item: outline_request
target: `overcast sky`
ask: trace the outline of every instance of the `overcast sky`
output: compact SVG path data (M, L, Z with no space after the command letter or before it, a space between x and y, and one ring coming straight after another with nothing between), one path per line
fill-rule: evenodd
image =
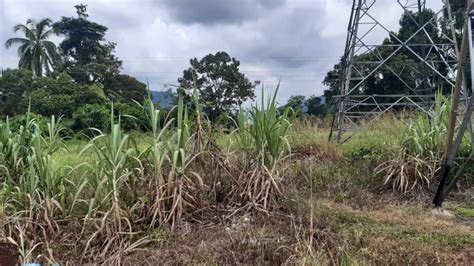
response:
M224 51L241 61L241 69L251 81L260 80L264 82L266 88L274 88L279 80L281 81L279 99L282 103L291 95L321 95L325 87L321 84L325 74L336 63L343 52L348 22L352 0L76 0L0 0L0 37L1 49L0 68L17 67L18 60L15 49L4 50L3 43L14 34L12 28L15 24L25 23L28 18L40 19L46 17L57 20L62 16L76 16L73 6L82 2L88 5L89 19L109 27L106 39L117 43L117 56L124 61L123 72L144 81L148 78L153 90L162 90L167 82L175 84L183 69L188 67L190 58L200 58L209 53ZM392 29L396 29L401 12L395 0L379 0L377 16ZM385 37L385 33L377 33L374 37L375 43Z

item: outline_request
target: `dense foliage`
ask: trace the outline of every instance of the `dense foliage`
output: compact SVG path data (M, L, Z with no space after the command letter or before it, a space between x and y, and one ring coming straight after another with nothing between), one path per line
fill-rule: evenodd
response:
M2 78L0 78L0 90L7 95L0 108L2 114L11 116L24 114L29 108L32 112L46 116L55 115L61 115L70 118L73 112L80 106L86 104L103 103L107 101L101 84L86 85L82 86L78 84L66 73L60 74L57 78L43 77L34 78L29 70L6 70Z
M187 93L186 102L191 102L191 98L192 90L195 86L203 103L203 111L211 121L215 121L220 116L240 104L249 99L253 99L255 95L254 90L255 85L251 83L245 75L239 71L240 62L234 58L230 57L226 52L218 52L215 54L209 54L199 60L195 58L190 60L191 67L183 71L183 77L178 80L181 86Z
M65 59L64 65L64 69L73 77L75 81L81 84L89 84L99 82L103 82L106 76L112 74L118 74L123 63L114 55L115 43L105 41L105 35L108 28L92 21L88 20L87 6L81 4L75 6L77 13L77 17L64 17L59 21L54 23L53 27L56 33L65 38L59 45L61 53Z
M137 103L142 103L147 96L147 86L132 77L120 73L122 63L114 54L115 44L105 41L106 27L88 19L87 9L86 5L76 5L77 17L64 17L59 21L54 23L49 19L44 19L37 23L30 19L26 25L18 25L14 27L15 32L20 31L24 34L25 38L13 37L4 44L7 48L19 43L18 51L20 58L19 69L6 69L0 78L0 116L15 116L24 114L28 110L36 114L44 116L61 116L65 124L78 131L91 127L96 127L103 130L110 130L105 117L110 115L112 102L115 103L116 114L120 114L124 130L144 130L143 123L138 121L142 118L142 112L137 111ZM54 43L48 40L54 32L63 38L59 46L59 52Z

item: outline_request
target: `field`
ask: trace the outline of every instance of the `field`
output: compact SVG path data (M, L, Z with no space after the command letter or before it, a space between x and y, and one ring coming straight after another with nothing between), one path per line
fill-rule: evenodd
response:
M401 122L388 118L379 122L370 130L343 146L327 143L328 129L306 124L294 126L290 139L293 150L284 192L279 199L279 208L268 214L258 213L235 215L219 211L208 213L201 223L186 223L177 232L157 231L158 245L139 252L126 260L132 263L146 261L153 263L169 262L213 264L231 263L260 264L325 264L348 265L371 264L469 264L474 258L474 209L472 188L454 193L444 207L455 215L446 217L433 215L431 201L434 194L434 186L420 192L398 193L381 187L382 178L373 174L377 159L368 155L359 157L354 156L365 147L373 147L388 140L396 141L396 135L404 130Z
M469 104L470 65L465 63L469 48L471 1L442 1L431 6L422 1L393 1L378 9L375 1L353 1L351 14L351 1L242 1L236 6L217 1L151 1L137 5L134 1L87 1L95 11L89 13L87 2L66 11L67 1L41 1L38 6L7 0L3 31L6 60L0 60L0 88L0 266L9 258L21 265L196 265L245 264L360 265L473 265L474 252L474 134L467 136L474 123ZM371 11L383 12L391 27L385 27L376 13L372 18ZM345 135L333 142L330 123ZM348 28L337 27L348 18ZM345 132L360 126L361 132ZM284 91L277 97L280 86Z
M271 101L239 113L232 132L211 128L198 109L191 113L179 102L174 119L160 126L159 112L150 101L147 109L151 133L126 133L121 130L119 121L111 121L110 132L88 132L92 136L72 139L61 137L61 124L54 118L42 129L35 120L26 120L25 124L15 129L5 120L0 127L1 174L4 178L2 193L4 234L20 248L22 261L86 263L215 264L335 264L339 265L368 264L468 264L474 259L474 191L471 171L443 205L452 215L433 215L431 202L437 183L431 175L439 165L436 138L432 134L418 155L424 160L421 164L406 158L403 165L410 169L412 162L417 171L387 178L387 169L395 169L391 161L400 149L410 154L408 131L421 128L423 122L414 117L399 120L389 116L381 119L343 145L327 142L328 122L316 119L292 119L288 113L278 114L275 103ZM424 154L429 148L433 157Z

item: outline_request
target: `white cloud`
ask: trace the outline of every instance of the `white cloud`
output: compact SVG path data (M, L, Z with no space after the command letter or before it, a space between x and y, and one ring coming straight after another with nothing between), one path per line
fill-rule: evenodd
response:
M347 25L349 20L352 3L352 1L346 0L325 0L324 9L324 14L322 18L323 23L324 27L321 31L321 36L325 39L338 39L345 38Z

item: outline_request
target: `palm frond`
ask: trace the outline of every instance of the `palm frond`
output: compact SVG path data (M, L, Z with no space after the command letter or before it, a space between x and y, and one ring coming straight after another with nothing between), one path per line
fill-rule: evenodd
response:
M50 36L50 35L54 34L54 30L53 29L49 29L47 30L40 35L39 40L45 40L49 38Z
M60 61L60 57L56 46L53 42L49 41L43 41L42 44L46 51L52 61L56 63Z
M6 49L10 48L12 45L16 44L20 44L20 45L25 43L30 42L30 40L23 38L14 37L7 40L4 45Z
M43 38L41 38L44 32L45 34L45 29L50 26L52 22L51 19L47 18L44 19L43 19L38 23L36 24L36 28L37 40L41 40Z
M36 39L36 35L34 32L34 30L23 24L18 24L13 27L14 32L22 31L29 40L35 41ZM27 23L28 25L28 22Z
M29 18L30 19L27 19L26 25L35 25L36 23L37 22L33 19Z
M19 62L18 67L23 69L27 69L31 70L32 68L32 55L31 50L26 51L28 52L23 53L21 57L20 58Z
M27 42L19 46L17 50L18 55L20 58L23 57L24 54L28 52L34 47L34 43L30 41Z

